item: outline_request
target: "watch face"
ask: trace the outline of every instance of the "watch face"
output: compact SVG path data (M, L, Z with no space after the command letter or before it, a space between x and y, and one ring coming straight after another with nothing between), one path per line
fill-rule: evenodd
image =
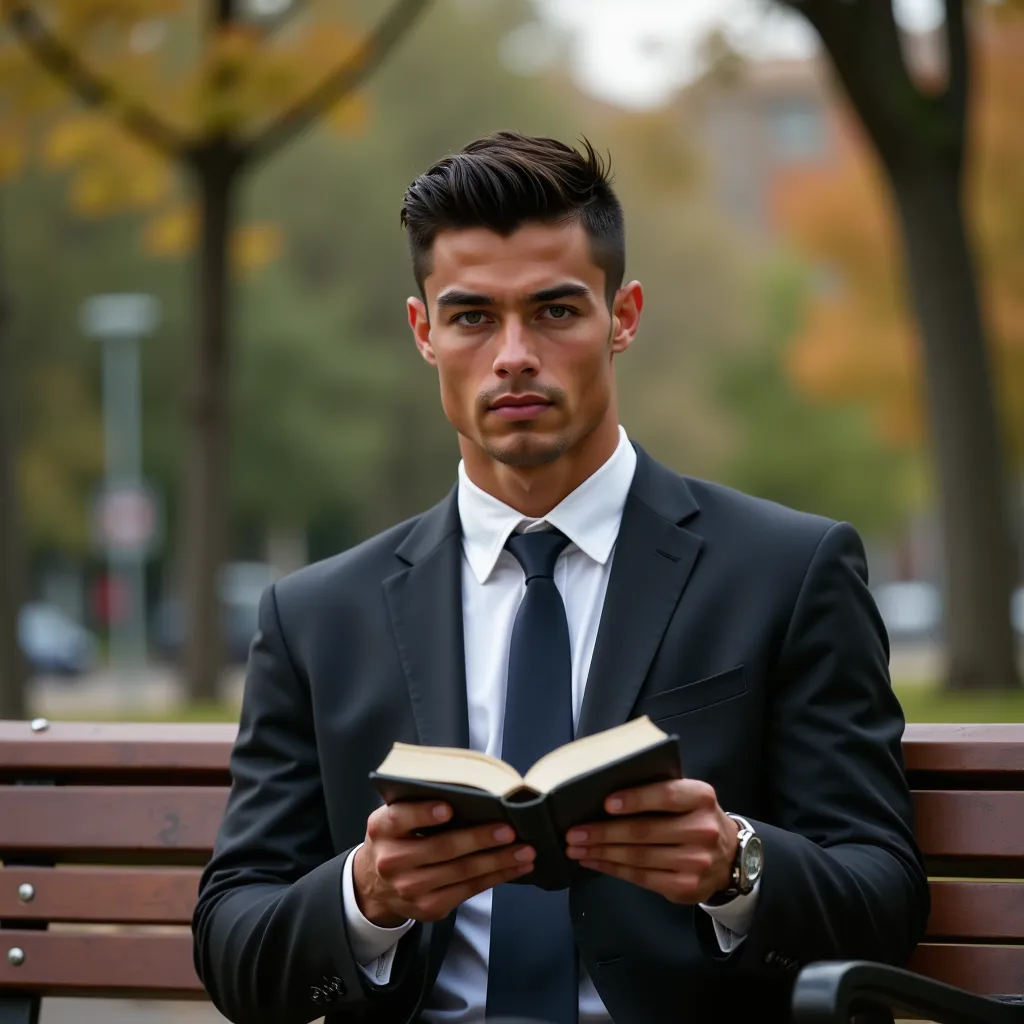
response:
M742 856L742 873L747 884L752 886L760 876L763 866L763 848L760 839L756 836L752 836L744 848Z

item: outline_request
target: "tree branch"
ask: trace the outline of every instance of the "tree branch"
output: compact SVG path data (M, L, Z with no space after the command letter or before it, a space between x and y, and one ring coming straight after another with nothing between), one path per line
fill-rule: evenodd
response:
M896 159L914 134L921 117L931 116L922 106L923 98L914 85L905 62L891 0L784 0L786 5L802 13L816 30L830 57L833 66L852 104L884 160Z
M964 0L946 0L946 34L948 70L945 98L957 132L962 139L966 130L967 107L970 83L970 60Z
M396 0L370 36L359 48L355 55L331 73L278 119L266 128L250 145L246 151L247 162L260 160L281 148L309 127L329 108L362 85L382 63L428 5L431 0Z
M4 4L10 26L21 42L42 66L63 82L72 93L88 106L98 107L111 103L118 94L112 83L90 69L75 52L50 31L28 3ZM143 141L170 156L179 157L190 147L190 140L142 105L129 103L119 110L119 119L125 128Z

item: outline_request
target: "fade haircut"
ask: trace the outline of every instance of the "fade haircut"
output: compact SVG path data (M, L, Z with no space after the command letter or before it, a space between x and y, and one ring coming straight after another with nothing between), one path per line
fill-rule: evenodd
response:
M407 230L415 280L424 299L424 281L431 271L431 251L437 234L442 230L484 227L506 237L528 223L581 223L589 238L592 260L605 274L605 296L610 307L625 273L625 239L622 209L610 183L610 169L584 137L582 153L553 138L527 136L511 131L499 131L469 143L460 152L447 156L413 181L406 191L401 211L401 225Z

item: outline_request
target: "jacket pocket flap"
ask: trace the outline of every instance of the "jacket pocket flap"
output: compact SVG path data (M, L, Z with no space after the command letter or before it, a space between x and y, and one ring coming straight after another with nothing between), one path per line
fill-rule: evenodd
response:
M746 692L745 670L743 664L727 671L651 695L640 702L637 709L639 714L645 714L655 721L677 716L742 695Z

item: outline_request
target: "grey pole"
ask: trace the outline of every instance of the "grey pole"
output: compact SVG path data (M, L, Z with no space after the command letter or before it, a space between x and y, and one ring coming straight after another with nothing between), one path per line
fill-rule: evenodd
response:
M135 336L107 335L102 342L103 386L107 485L110 490L138 491L141 487L141 413L139 339ZM115 544L107 544L107 559L111 577L122 586L127 602L126 612L111 625L111 661L115 669L125 677L144 668L147 658L145 615L145 565L143 552L139 547L123 548Z
M141 465L141 398L140 339L154 331L159 318L159 306L154 296L130 295L99 295L87 300L82 309L82 324L84 332L101 340L106 467L105 495L127 496L128 502L136 501L135 511L137 515L145 494ZM121 678L126 698L135 695L129 680L145 665L147 659L145 581L146 544L138 541L126 543L117 537L108 522L103 534L110 577L122 588L127 600L126 612L111 623L111 665Z

